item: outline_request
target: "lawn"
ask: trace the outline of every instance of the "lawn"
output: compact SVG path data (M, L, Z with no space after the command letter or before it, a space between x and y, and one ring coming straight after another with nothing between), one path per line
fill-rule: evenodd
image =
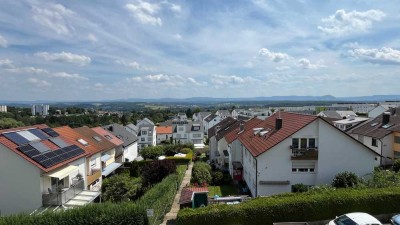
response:
M222 185L220 186L209 186L208 188L209 192L208 196L211 197L215 196L216 195L220 196L220 197L224 196L233 195L237 195L238 193L238 191L235 186L231 185Z

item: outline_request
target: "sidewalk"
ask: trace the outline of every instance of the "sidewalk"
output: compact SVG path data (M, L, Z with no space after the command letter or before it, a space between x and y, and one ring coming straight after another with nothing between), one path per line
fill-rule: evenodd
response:
M191 162L188 167L188 168L185 173L185 175L183 179L179 189L174 199L172 206L170 210L165 216L162 224L160 225L174 225L177 217L178 212L180 208L179 203L178 205L181 194L181 192L184 187L190 183L191 176L192 172L193 162Z

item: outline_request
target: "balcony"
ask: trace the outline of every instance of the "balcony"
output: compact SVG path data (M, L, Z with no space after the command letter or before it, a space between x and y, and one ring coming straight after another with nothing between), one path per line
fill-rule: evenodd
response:
M290 145L291 152L292 150L291 156L291 160L318 160L318 149L317 147L309 148L299 148L301 149L294 148L291 146Z
M101 170L99 169L92 169L91 174L87 176L87 181L88 185L92 184L95 181L101 177Z
M43 204L44 206L48 206L55 205L53 206L63 205L76 196L84 190L84 180L82 179L75 182L68 188L64 188L59 191L52 192L44 194L42 194L42 198Z

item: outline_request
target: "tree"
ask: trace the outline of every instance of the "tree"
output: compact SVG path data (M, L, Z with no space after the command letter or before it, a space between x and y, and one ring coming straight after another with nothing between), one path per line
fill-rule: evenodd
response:
M128 115L124 113L121 118L121 121L124 126L126 126L128 124L129 120L129 115Z
M341 188L356 187L358 184L360 180L358 176L355 173L346 171L344 172L338 173L334 178L331 185L337 188Z
M192 183L203 184L207 184L211 183L212 179L211 172L211 166L204 162L196 162L193 167L192 172L191 184Z
M198 107L196 107L193 112L194 113L198 113L202 110Z
M110 201L115 203L120 202L136 200L142 193L142 187L141 178L130 178L129 174L123 173L124 174L115 175L111 177L103 179L102 190L102 197L104 201Z
M164 178L170 174L175 172L176 170L176 165L174 160L160 160L156 161L153 161L145 164L141 169L141 176L143 181L143 185L147 187L151 185L159 182Z
M25 125L23 123L12 118L3 118L1 119L0 120L0 129L6 129L13 128L23 126Z
M400 159L399 159L395 160L395 161L393 165L393 171L397 172L396 173L400 171Z
M143 148L140 153L143 158L146 159L151 159L155 160L156 159L160 156L165 154L164 152L164 148L161 146L148 146L144 148Z
M217 172L213 172L212 177L212 181L213 185L221 185L222 182L224 177L223 173L220 171L215 171Z
M193 114L191 108L188 108L186 111L186 115L188 118L192 118Z

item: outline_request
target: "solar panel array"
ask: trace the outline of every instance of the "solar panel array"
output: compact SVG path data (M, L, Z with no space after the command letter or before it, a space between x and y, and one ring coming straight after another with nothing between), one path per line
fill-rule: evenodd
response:
M30 132L41 139L42 140L47 140L49 137L42 131L38 129L30 129L32 130L27 130Z
M28 145L24 146L18 147L19 152L20 151L30 158L44 167L47 168L51 167L62 162L70 159L85 153L85 151L79 147L75 145L73 145L59 149L54 151L50 151L42 153L41 152L30 145Z
M5 133L3 134L6 138L10 140L19 146L21 145L28 144L30 141L19 134L15 132L11 132L13 133Z
M51 128L43 128L42 131L43 131L47 134L52 137L57 137L60 135Z

